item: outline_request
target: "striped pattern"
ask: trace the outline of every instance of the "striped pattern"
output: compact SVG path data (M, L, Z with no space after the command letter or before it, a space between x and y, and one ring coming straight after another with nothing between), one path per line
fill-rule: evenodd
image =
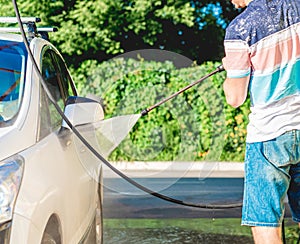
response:
M249 141L259 141L272 138L290 128L290 123L294 124L293 128L300 129L300 120L296 121L300 116L300 105L298 108L300 97L300 0L253 0L246 9L235 19L231 23L227 28L224 44L226 56L223 61L225 67L229 78L236 78L245 77L250 74L250 83L249 88L252 106L252 113L250 116L250 123L248 127ZM270 129L270 122L280 124L279 132L275 127ZM283 112L285 104L289 104L289 113ZM294 121L290 121L289 114L293 114ZM277 107L273 111L272 107Z
M253 104L268 104L288 96L296 94L300 92L297 82L300 75L299 65L300 53L300 17L295 17L294 13L290 14L286 9L295 3L294 9L300 9L300 1L282 0L273 1L277 9L272 14L270 10L273 6L268 6L265 0L254 0L250 4L246 11L236 18L227 29L226 35L224 43L226 55L224 62L227 72L227 76L231 78L239 78L247 76L251 73L250 91ZM275 19L279 19L281 24L276 24Z

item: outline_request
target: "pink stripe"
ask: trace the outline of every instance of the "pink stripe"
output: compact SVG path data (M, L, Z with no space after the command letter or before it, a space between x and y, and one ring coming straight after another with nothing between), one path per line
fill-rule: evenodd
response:
M249 52L248 54L248 52L244 50L239 52L235 50L234 51L230 51L226 50L226 55L224 59L223 60L223 64L226 70L248 70L250 66Z
M266 69L271 69L276 67L280 65L285 65L291 61L291 60L295 59L300 56L300 44L299 40L297 40L295 36L294 40L291 36L291 38L283 41L272 47L260 50L251 54L251 58L253 69L257 71L258 70L262 71Z

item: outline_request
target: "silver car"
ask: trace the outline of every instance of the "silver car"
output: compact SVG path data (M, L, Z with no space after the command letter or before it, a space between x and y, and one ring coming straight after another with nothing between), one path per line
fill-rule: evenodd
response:
M31 243L102 243L102 170L101 163L94 157L61 117L47 93L47 88L52 97L73 125L77 128L83 127L82 132L86 132L87 137L93 137L93 123L103 119L103 110L99 103L91 99L78 97L75 87L64 61L56 48L36 30L27 29L31 50L47 86L43 86L26 49L21 35L17 33L13 34L7 29L0 29L0 243ZM23 22L28 26L35 26L35 19L29 18Z

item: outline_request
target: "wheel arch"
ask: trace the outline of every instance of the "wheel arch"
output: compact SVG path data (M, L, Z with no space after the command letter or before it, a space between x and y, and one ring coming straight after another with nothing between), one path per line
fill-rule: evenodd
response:
M47 242L49 239L54 240L56 244L61 244L62 242L62 232L61 223L59 217L56 215L58 214L52 214L49 218L45 227L42 238L41 243L47 243Z

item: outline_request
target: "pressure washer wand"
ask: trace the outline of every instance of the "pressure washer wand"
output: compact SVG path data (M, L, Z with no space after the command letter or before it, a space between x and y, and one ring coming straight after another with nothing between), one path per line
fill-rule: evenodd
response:
M182 93L188 89L201 82L215 74L220 72L223 71L224 71L224 67L221 65L220 65L212 72L206 75L200 79L194 82L183 88L177 92L168 97L153 105L148 108L144 109L141 113L142 117L143 116L147 115L150 111L168 101L178 95Z

